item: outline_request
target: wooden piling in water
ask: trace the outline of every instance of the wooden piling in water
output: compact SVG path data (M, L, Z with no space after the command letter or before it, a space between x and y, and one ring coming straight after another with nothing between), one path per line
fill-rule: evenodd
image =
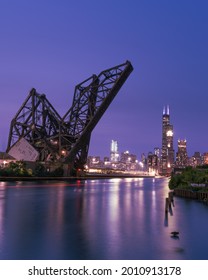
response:
M171 204L174 206L174 201L173 196L174 194L172 190L171 192L169 192L168 196Z
M165 212L168 213L169 209L169 198L167 197L165 201Z

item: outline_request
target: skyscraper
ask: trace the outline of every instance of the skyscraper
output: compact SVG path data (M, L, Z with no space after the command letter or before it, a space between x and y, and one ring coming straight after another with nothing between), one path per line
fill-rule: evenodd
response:
M119 158L118 146L118 142L114 140L111 140L110 156L110 161L113 162L118 162Z
M181 167L186 167L188 163L187 148L187 144L186 140L180 140L179 138L178 143L178 152L176 154L176 166Z
M164 107L163 111L162 120L162 144L161 161L160 174L166 176L170 176L171 173L173 168L174 162L174 158L173 139L173 125L170 124L170 119L169 106L165 107Z

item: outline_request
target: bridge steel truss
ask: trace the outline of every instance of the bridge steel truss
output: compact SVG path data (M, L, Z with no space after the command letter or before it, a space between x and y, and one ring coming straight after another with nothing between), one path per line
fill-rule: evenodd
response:
M38 94L35 89L32 89L25 101L15 116L11 123L7 151L8 152L15 143L24 138L40 153L39 161L58 161L69 164L77 168L83 168L83 165L86 163L90 141L91 133L123 85L130 74L133 70L131 63L127 61L124 63L103 71L98 75L93 75L75 87L74 95L72 105L63 117L61 117L43 94Z
M91 133L105 112L132 71L133 67L129 61L125 63L103 71L97 76L94 75L87 80L76 87L72 106L62 119L65 127L67 128L67 135L72 135L74 140L72 146L70 143L64 147L68 152L66 158L65 157L66 162L75 162L77 167L81 167L86 162ZM84 86L86 82L89 83L86 87Z
M47 99L44 94L38 94L34 88L33 88L15 116L11 122L8 143L7 152L9 152L10 148L22 138L26 139L39 153L39 161L46 161L50 159L55 159L59 157L58 144L58 137L60 129L60 123L61 117L55 109Z

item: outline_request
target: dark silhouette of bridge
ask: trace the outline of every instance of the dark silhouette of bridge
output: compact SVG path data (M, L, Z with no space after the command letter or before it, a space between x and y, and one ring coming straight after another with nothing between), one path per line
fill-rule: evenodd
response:
M24 156L30 159L30 157L34 160L48 162L58 162L67 164L76 168L82 168L87 160L91 134L93 130L133 70L131 63L128 60L124 63L103 71L98 75L93 75L75 87L72 105L62 118L56 110L48 100L44 94L40 94L33 88L11 122L7 150L8 153L16 154L24 160Z

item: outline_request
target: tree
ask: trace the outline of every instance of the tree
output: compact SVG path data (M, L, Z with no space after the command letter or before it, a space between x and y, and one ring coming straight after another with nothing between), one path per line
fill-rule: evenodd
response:
M46 171L45 166L41 163L37 163L37 164L34 171L34 175L38 177L42 177L46 175Z

